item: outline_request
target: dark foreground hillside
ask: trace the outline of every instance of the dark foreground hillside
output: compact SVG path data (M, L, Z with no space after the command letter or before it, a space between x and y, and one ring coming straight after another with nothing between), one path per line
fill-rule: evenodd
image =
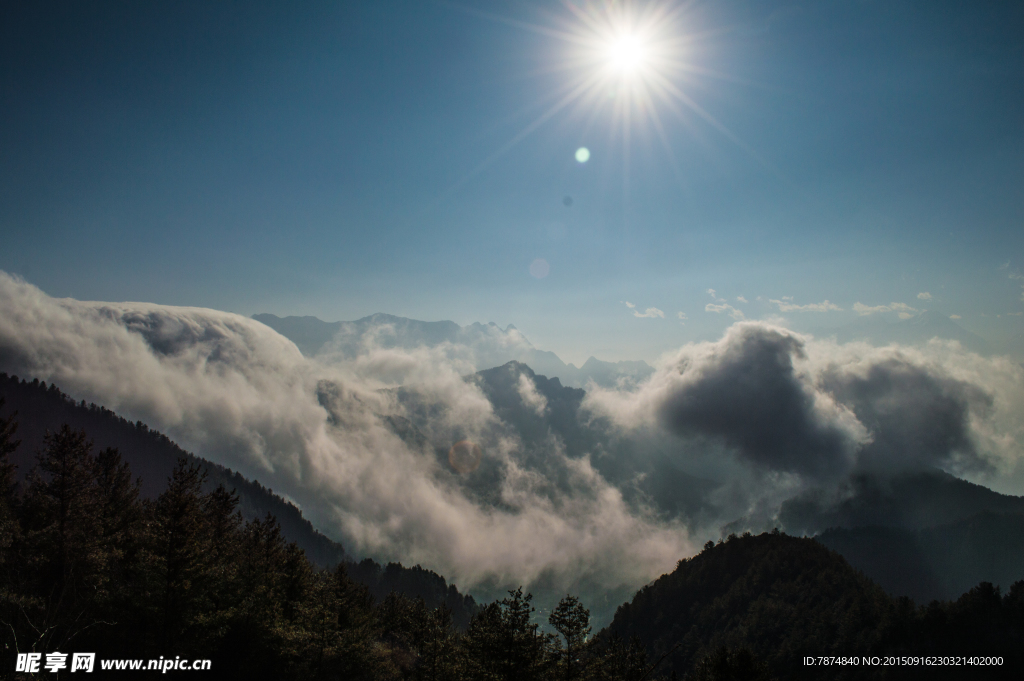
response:
M820 490L812 490L783 503L778 520L793 534L815 535L819 542L841 554L849 563L895 596L908 596L921 605L934 600L953 600L979 582L991 582L1005 590L1022 577L1021 568L1024 564L1024 497L1002 494L936 469L902 472L891 476L858 474L840 486L840 501Z
M808 679L867 678L1019 678L1024 669L1024 582L1018 580L1005 596L989 584L979 585L955 601L918 608L910 599L895 599L846 563L843 558L814 540L767 532L758 536L733 537L679 563L677 569L641 590L630 603L621 606L605 635L638 636L656 659L664 655L663 669L681 676L693 672L701 659L720 650L748 654L765 665L764 675L752 678ZM1003 656L1002 667L965 667L942 669L937 667L831 666L805 665L804 657L850 657L877 656L884 662L886 656Z
M209 491L222 484L229 490L235 490L239 497L239 509L245 519L261 518L269 512L276 517L287 537L297 543L316 564L331 567L347 558L342 546L315 530L296 507L257 482L249 480L236 472L185 451L163 434L140 422L132 422L101 406L73 400L55 385L0 373L0 398L5 400L4 417L16 412L17 438L22 443L11 455L11 461L17 468L17 477L23 480L36 463L34 454L43 448L46 432L55 433L64 425L86 432L96 452L109 447L116 448L141 482L141 495L152 500L162 492L178 460L182 457L200 466L207 474L205 489Z
M592 638L588 611L577 599L567 595L547 620L554 634L543 634L529 595L519 590L482 608L429 570L363 561L325 569L292 540L273 512L251 517L224 481L210 485L217 467L181 451L164 436L93 405L78 404L52 386L9 379L1 383L18 402L0 407L0 678L12 678L16 652L95 651L101 659L178 657L210 659L216 671L210 678L540 681L605 681L909 678L933 679L1020 678L1024 645L1024 582L1017 581L1004 591L983 582L955 600L919 607L909 599L895 599L820 542L776 533L729 538L684 561L620 607L609 629ZM119 449L90 445L90 433L69 426L40 427L62 416L99 427L145 465L152 452L179 452L162 487L150 486L149 494ZM909 656L999 657L1000 666L884 666ZM312 530L295 507L229 471L250 486L250 499L270 498ZM33 456L25 458L19 435L42 431ZM859 663L821 666L821 655ZM34 469L16 476L13 461ZM15 418L12 406L26 407Z
M833 528L815 537L817 541L838 552L852 565L863 572L894 596L909 596L921 605L934 600L954 599L981 581L997 584L1005 590L1024 575L1024 514L985 511L956 522L917 530L889 527Z
M198 662L217 679L322 679L364 681L495 679L527 681L582 678L581 671L606 681L640 681L649 669L646 652L636 643L588 641L589 613L575 598L565 597L548 620L559 636L541 634L529 596L520 589L474 613L463 632L456 626L450 606L428 607L422 594L412 599L397 589L457 599L460 594L432 572L393 564L381 570L368 560L352 568L371 573L374 589L392 589L376 603L370 588L353 581L344 562L331 570L316 568L295 543L286 541L273 515L245 522L238 510L238 496L221 485L205 492L206 473L197 462L181 456L165 487L153 500L142 500L139 482L115 448L94 451L85 433L65 426L45 436L33 469L22 484L16 484L11 455L19 449L14 418L0 416L0 623L0 678L63 678L74 671L95 672L103 679L114 669L151 669L124 674L124 678L150 678L169 669L163 663ZM95 668L75 669L68 654L93 654Z
M262 520L269 514L275 518L284 539L295 543L315 565L330 569L345 561L354 581L369 587L371 595L379 601L394 589L412 598L423 598L427 607L433 608L443 604L450 608L455 625L463 629L478 607L472 597L460 593L455 585L448 585L443 577L419 567L407 568L397 563L382 566L368 559L356 564L347 555L341 545L317 531L296 506L255 481L251 481L236 472L185 451L163 434L140 422L132 422L101 406L74 400L55 385L0 373L0 399L5 401L0 418L16 415L17 430L14 437L21 443L9 455L16 479L24 481L36 464L36 453L43 450L47 433L56 433L64 425L87 434L95 454L109 448L116 449L135 477L140 480L140 498L155 500L164 490L178 462L183 459L206 473L203 492L210 493L220 485L238 496L237 508L244 520Z

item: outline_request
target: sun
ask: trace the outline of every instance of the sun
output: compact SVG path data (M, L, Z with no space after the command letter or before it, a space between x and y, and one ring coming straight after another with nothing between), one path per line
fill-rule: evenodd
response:
M608 67L614 72L626 76L634 75L645 67L649 54L649 49L647 43L641 36L630 34L624 34L618 36L605 46L605 55Z
M730 80L729 75L710 70L701 64L702 45L715 32L695 31L690 21L693 0L559 0L566 13L543 25L480 12L480 16L553 39L553 51L544 55L536 74L544 76L557 75L561 83L542 99L546 105L528 123L484 159L449 191L454 190L480 173L554 117L564 112L580 132L575 160L582 165L590 158L589 147L583 143L594 137L594 124L599 121L609 129L608 144L622 145L623 185L629 185L630 146L637 140L646 147L658 140L678 176L682 175L674 152L671 125L680 123L690 130L698 123L706 124L764 164L760 156L694 100L690 91L707 85L707 79Z
M613 93L619 98L617 106L620 112L643 109L641 118L650 118L655 101L679 100L677 94L686 71L685 56L686 37L681 25L682 6L671 2L655 1L643 5L631 2L567 4L575 23L568 28L566 59L563 63L569 76L567 85L585 106L587 102L595 104L608 100L607 93ZM639 119L631 115L635 125Z

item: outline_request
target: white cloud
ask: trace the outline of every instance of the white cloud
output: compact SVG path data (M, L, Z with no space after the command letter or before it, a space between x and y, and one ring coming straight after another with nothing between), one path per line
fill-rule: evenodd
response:
M959 315L954 314L949 316L950 319L957 320L963 318Z
M927 301L932 299L932 295L928 292L921 292L916 295L918 299Z
M745 304L749 302L744 296L737 296L736 300L741 303Z
M863 316L882 312L893 311L898 312L898 316L902 319L908 319L920 311L904 303L893 302L888 305L871 306L867 306L857 301L853 306L854 311Z
M664 312L654 307L650 307L642 312L635 309L636 305L628 301L624 304L632 310L635 317L640 318L664 318Z
M891 308L887 306L866 306L859 302L856 302L853 306L854 311L861 315L867 315L891 310Z
M770 299L769 302L778 305L780 312L799 311L822 312L835 311L840 311L843 309L827 300L820 303L801 305L797 305L787 301L792 301L792 297L783 297L783 300L774 299Z
M544 454L544 461L561 471L564 490L554 494L549 480L528 466L516 435L496 415L479 386L462 378L470 354L445 345L411 350L368 346L355 358L307 358L288 340L253 319L214 310L135 303L100 303L51 298L25 281L0 272L0 370L53 382L78 399L96 402L163 432L189 450L237 470L296 500L312 522L357 554L427 566L467 589L480 584L532 584L543 578L563 590L581 581L603 588L638 587L670 569L680 557L693 553L685 528L632 505L584 458L570 459L555 442ZM449 447L455 435L481 444L500 504L483 501L467 489L468 482L435 455L437 446ZM397 382L441 408L427 430L428 447L405 443L380 416L406 413L395 391L379 390ZM535 387L518 386L534 408L543 406Z
M680 321L680 322L685 324L685 322L688 318L686 314L684 312L680 311L677 314L677 316Z
M539 416L543 416L547 408L547 400L545 396L539 393L533 380L525 373L520 373L517 385L517 391L526 406L530 408Z
M654 307L649 307L642 313L636 310L635 309L633 313L635 317L642 318L664 318L664 312Z
M743 312L725 302L720 303L710 303L706 304L705 309L706 312L718 313L726 313L735 320L742 320L746 318Z

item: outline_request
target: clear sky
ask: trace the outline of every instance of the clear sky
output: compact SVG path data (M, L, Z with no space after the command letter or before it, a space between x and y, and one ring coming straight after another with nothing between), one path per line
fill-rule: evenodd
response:
M689 340L716 336L740 314L755 319L780 314L796 327L837 325L857 317L853 306L942 311L998 345L1024 335L1024 3L842 0L796 3L741 1L675 3L375 1L358 3L216 3L8 2L0 10L0 267L55 296L210 307L242 313L309 314L331 321L385 312L419 319L513 323L538 346L577 364L592 354L604 359L650 359ZM635 69L615 70L609 48L626 34L641 53ZM581 146L591 153L585 164L575 160Z

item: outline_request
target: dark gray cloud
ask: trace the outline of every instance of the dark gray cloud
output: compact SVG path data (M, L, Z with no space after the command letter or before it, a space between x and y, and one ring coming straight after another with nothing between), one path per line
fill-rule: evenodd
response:
M838 367L826 372L821 381L822 387L833 393L837 400L849 406L872 435L872 439L862 447L858 457L858 466L864 470L893 471L939 467L963 471L989 469L992 465L980 456L972 434L971 413L984 417L993 409L993 397L978 386L946 376L940 369L916 364L902 357L891 357L871 365L863 375L844 373Z
M761 326L747 325L731 337L720 353L699 364L685 363L680 367L683 375L692 374L692 378L679 384L676 390L666 394L658 415L664 426L682 435L700 434L719 438L753 464L772 470L794 472L817 477L833 476L848 469L852 449L850 434L836 423L825 419L816 407L814 393L795 372L793 359L806 357L802 343L798 338Z
M592 390L584 400L584 408L615 425L624 439L655 428L676 436L677 448L641 470L650 477L642 483L659 509L683 509L692 514L695 493L708 500L699 509L721 508L718 520L724 524L736 519L771 528L784 501L810 494L819 510L861 494L853 479L885 480L898 475L941 469L1015 495L1024 489L1021 445L1024 420L1024 370L1009 358L979 356L952 342L932 341L921 346L885 346L819 340L760 322L742 322L731 327L719 341L690 344L665 359L654 375L634 391ZM675 469L697 478L719 481L720 488L699 493L685 485L664 485L654 478ZM609 478L621 482L629 471L621 471Z

